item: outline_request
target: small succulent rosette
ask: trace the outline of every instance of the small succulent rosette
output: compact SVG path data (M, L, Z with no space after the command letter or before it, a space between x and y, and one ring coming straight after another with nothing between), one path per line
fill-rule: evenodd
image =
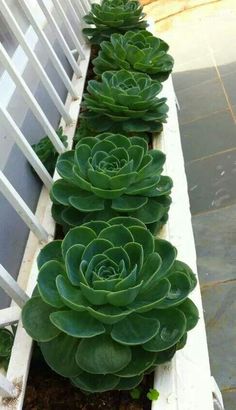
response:
M85 391L92 392L99 392L116 389L121 390L133 388L139 384L145 374L151 372L159 364L171 359L177 350L183 347L187 338L187 332L195 326L198 320L198 310L188 296L196 284L195 276L189 267L176 259L176 250L169 242L155 238L139 220L132 218L123 218L117 217L107 222L99 221L90 222L82 226L71 229L63 241L57 240L46 245L41 251L38 258L39 275L34 295L25 305L22 313L23 325L30 336L39 343L43 356L50 367L61 375L70 378L74 385Z
M149 75L142 73L120 70L118 71L108 71L102 74L101 81L90 80L88 84L87 91L84 95L83 107L87 110L82 113L82 117L86 119L88 124L92 129L96 128L98 132L106 132L106 131L131 133L156 132L160 132L163 128L162 124L166 122L168 109L166 102L166 98L157 98L162 89L160 81L152 80Z
M110 41L105 41L101 43L98 57L93 60L94 71L99 77L106 71L114 71L122 69L130 71L142 72L148 74L152 79L160 81L165 81L173 70L174 60L167 52L170 47L162 40L153 36L149 31L144 30L136 32L129 31L123 35L119 34L113 34L110 39Z
M166 221L171 201L170 196L172 181L169 177L161 175L165 161L165 155L159 150L148 150L147 142L142 138L136 137L128 138L119 134L104 133L95 137L82 138L76 146L75 150L69 151L60 155L57 164L57 170L61 178L54 183L51 192L51 197L53 204L52 211L54 219L66 228L79 225L90 220L107 220L118 215L130 216L140 219L153 232L159 230Z
M138 0L104 0L99 4L92 4L90 13L84 17L85 23L93 25L92 27L82 29L84 33L89 39L92 44L100 44L102 41L110 38L111 34L116 33L124 33L129 30L144 30L147 26L147 22L144 21L145 13L143 13L143 8Z

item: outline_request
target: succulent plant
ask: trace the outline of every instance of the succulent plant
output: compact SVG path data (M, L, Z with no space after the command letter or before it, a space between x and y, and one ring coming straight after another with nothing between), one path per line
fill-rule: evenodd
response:
M48 171L51 175L52 175L55 169L57 159L59 154L58 153L54 147L48 136L44 136L37 144L33 144L32 147L37 155ZM61 126L57 131L57 134L65 146L66 147L68 146L67 141L67 136L63 134L63 130Z
M87 221L96 219L107 220L112 217L121 215L132 216L139 219L153 231L161 227L166 221L170 203L169 195L172 187L172 180L166 176L161 176L166 156L159 150L148 150L147 142L143 138L135 137L130 138L117 134L104 133L95 137L84 138L79 141L74 151L68 151L60 156L57 163L57 170L61 178L54 183L51 192L51 198L53 202L52 210L54 219L60 224L71 226L77 226Z
M93 60L94 68L95 73L100 76L106 71L113 71L123 69L131 71L143 72L150 75L154 79L161 81L163 81L167 79L172 70L174 62L173 58L167 53L169 46L161 39L157 38L147 31L144 31L135 32L129 31L123 35L115 33L111 36L110 41L105 41L101 43L98 57Z
M13 327L13 332L5 328L1 328L3 329L0 329L0 369L2 368L5 370L7 370L8 365L10 358L12 348L14 340L14 334L15 329Z
M101 81L90 80L87 89L88 93L84 93L84 99L83 106L87 109L81 116L87 119L88 125L92 128L96 127L98 132L110 131L115 132L160 132L162 129L162 123L166 122L168 107L166 103L166 98L156 98L162 89L161 83L150 78L147 74L131 72L124 70L118 71L108 71L102 74Z
M25 305L22 313L23 325L30 336L38 342L46 362L56 372L71 379L75 386L89 392L98 392L115 389L121 390L133 388L140 383L145 373L149 373L157 365L171 359L177 349L184 345L188 331L196 325L198 318L197 308L188 296L196 284L195 276L189 267L176 259L176 250L169 242L155 238L139 220L129 217L116 217L107 222L101 221L92 221L70 230L63 240L56 240L46 245L41 251L38 258L39 275L34 295Z
M90 28L86 28L82 31L89 39L92 44L100 44L101 41L109 39L111 34L116 33L124 33L129 30L136 30L145 29L148 23L144 20L145 14L141 5L138 0L103 0L101 4L92 4L90 13L84 17L85 23L94 25L96 27Z

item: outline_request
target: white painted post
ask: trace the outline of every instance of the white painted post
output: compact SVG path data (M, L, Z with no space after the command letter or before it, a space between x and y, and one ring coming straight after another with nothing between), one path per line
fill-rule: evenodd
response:
M16 397L17 395L17 390L13 383L7 380L7 378L1 374L0 375L0 395L3 397Z
M35 116L41 124L46 134L47 134L58 153L61 153L65 151L65 148L63 144L48 120L46 116L35 98L28 87L21 75L19 75L13 65L11 60L8 55L1 43L0 46L0 61L8 72L17 86L20 88L21 93L27 104L29 104L29 108L31 109Z
M49 238L49 235L42 225L40 223L36 217L29 208L21 197L10 183L1 170L0 173L0 191L10 203L18 214L23 220L32 232L36 235L39 240L43 242L47 242Z
M70 80L65 70L55 52L51 44L47 38L44 32L32 14L30 8L27 4L25 0L19 0L19 1L24 12L26 16L30 22L40 41L43 46L46 53L47 53L64 84L67 89L72 96L72 97L76 98L78 97L77 93Z
M12 306L4 309L0 309L0 328L3 328L16 323L19 321L21 314L21 309L17 306Z
M67 29L68 33L70 36L82 60L83 59L85 58L85 55L82 47L80 42L75 33L71 25L69 20L66 15L59 1L57 0L52 0L53 3L56 11L59 17L61 18Z
M67 124L71 124L72 120L62 101L54 87L49 79L37 57L35 53L31 49L27 43L24 35L12 13L7 5L5 0L0 0L0 9L5 19L14 35L26 54L38 75L45 87L49 95L52 99L59 112L60 112L66 123Z
M52 29L58 40L60 45L64 52L69 62L75 73L78 77L82 77L82 73L81 70L74 57L69 47L62 34L61 30L60 30L58 25L52 14L49 10L47 6L45 5L44 0L38 0L38 2Z
M21 309L29 298L25 292L24 291L13 278L0 263L0 287L4 290L7 295L11 297L16 303Z

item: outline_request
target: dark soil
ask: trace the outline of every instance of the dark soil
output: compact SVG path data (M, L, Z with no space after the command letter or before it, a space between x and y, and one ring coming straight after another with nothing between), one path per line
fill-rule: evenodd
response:
M113 391L97 394L85 394L71 384L69 380L58 375L51 370L45 363L35 366L33 361L30 370L23 408L23 410L75 410L73 409L85 410L150 410L151 406L151 402L146 398L146 394L153 385L153 375L149 375L145 377L142 383L139 387L141 394L140 399L134 401L131 397L129 391Z

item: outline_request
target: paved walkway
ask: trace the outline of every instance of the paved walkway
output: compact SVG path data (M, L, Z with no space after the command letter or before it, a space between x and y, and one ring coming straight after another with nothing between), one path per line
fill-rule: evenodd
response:
M236 410L236 0L221 0L214 3L193 8L187 11L171 13L173 17L167 18L161 16L162 20L156 25L161 37L169 43L176 63L173 77L175 89L180 106L179 118L191 206L192 218L198 258L198 264L205 315L212 373L215 377L223 393L226 410ZM159 0L148 5L146 10L151 18L158 20L163 0ZM168 0L170 7L179 2Z

